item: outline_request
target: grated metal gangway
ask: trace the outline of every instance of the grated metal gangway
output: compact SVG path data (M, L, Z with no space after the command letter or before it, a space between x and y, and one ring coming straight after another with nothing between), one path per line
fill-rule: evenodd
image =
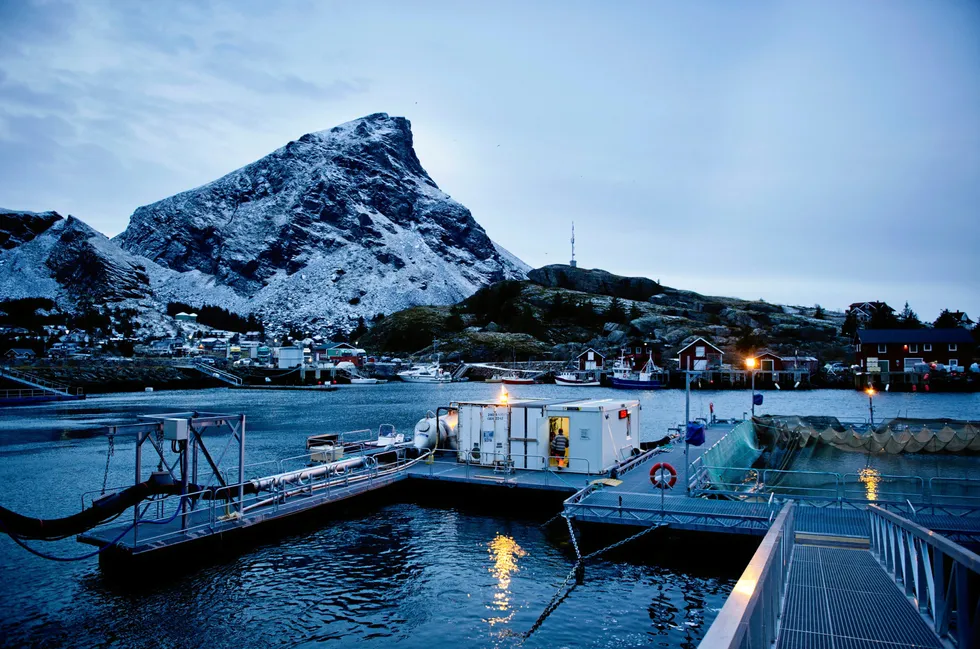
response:
M798 513L807 509L790 502L784 506L699 647L703 649L761 648L765 649L868 649L980 647L980 557L937 533L873 504L868 509L868 548L837 546L837 536L815 534L802 537L797 533Z

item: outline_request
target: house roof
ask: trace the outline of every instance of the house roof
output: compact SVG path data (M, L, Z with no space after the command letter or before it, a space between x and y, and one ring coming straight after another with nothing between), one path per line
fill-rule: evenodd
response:
M9 354L14 353L12 354L23 355L27 354L32 355L37 355L32 349L24 348L11 348L7 353Z
M941 329L926 328L922 329L866 329L858 330L857 335L861 343L882 344L896 343L900 344L909 343L972 343L973 339L970 331L960 328Z
M575 357L577 359L581 358L589 352L593 352L597 356L604 358L606 356L597 351L592 348L588 348Z
M783 360L783 358L771 350L767 349L761 349L756 352L753 357L756 358L760 358L764 356L770 356L774 358L779 360Z
M690 347L693 346L700 341L708 346L712 347L714 349L718 352L723 354L724 352L719 348L702 337L699 337L687 345L678 350L678 356Z

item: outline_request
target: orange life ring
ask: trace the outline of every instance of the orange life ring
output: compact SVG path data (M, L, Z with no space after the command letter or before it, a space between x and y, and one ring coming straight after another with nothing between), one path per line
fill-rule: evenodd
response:
M677 471L668 463L664 462L662 463L658 462L652 466L649 474L651 482L656 488L664 489L673 488L677 480ZM665 472L670 478L664 477Z

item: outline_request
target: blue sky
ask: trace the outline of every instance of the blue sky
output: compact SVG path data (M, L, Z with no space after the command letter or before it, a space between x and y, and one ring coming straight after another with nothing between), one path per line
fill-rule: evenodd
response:
M883 298L898 307L905 301L930 320L945 306L980 314L980 3L965 0L666 2L403 3L259 2L0 2L0 206L74 214L109 235L121 232L136 207L210 181L307 133L379 111L411 119L420 160L439 185L470 209L492 237L533 266L567 261L570 222L576 221L579 265L650 277L700 292L840 308L853 301Z

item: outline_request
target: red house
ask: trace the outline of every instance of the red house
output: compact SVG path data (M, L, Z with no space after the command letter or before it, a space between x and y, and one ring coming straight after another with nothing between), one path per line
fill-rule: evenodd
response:
M876 366L881 373L912 371L915 365L925 363L937 363L954 367L960 366L967 367L974 361L974 342L971 332L962 328L940 329L915 329L859 330L856 335L855 353L856 363L862 368L867 368L870 360L872 369Z
M601 354L590 347L577 356L578 368L581 371L587 371L602 370L606 358Z
M761 350L752 355L756 362L755 367L762 371L773 372L784 371L784 362L782 358L770 350Z
M699 337L679 350L677 361L679 370L701 371L720 368L723 360L723 351L702 337Z

